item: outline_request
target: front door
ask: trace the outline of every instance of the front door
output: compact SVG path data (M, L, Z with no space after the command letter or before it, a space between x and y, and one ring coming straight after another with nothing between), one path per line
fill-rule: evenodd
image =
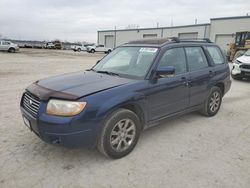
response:
M167 77L159 78L154 81L149 81L149 92L145 95L147 96L148 110L148 116L150 121L154 120L182 111L188 107L189 103L189 88L188 84L189 80L189 74L187 71L187 65L186 60L185 53L183 48L174 48L166 50L166 51L161 58L157 68L158 69L169 66L175 66L175 74Z

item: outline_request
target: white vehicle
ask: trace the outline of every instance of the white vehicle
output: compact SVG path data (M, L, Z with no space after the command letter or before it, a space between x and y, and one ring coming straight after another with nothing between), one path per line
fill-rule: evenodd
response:
M80 52L81 51L86 51L87 50L86 45L82 44L77 44L79 45L71 45L71 49L76 52L76 51Z
M0 51L7 51L13 53L19 50L19 49L18 45L13 43L9 41L0 41Z
M250 78L250 48L249 50L245 52L242 56L237 58L233 63L233 67L231 73L232 78L235 79L240 80L244 78Z
M49 49L54 49L55 47L55 45L51 42L47 42L44 44L44 48Z
M93 46L88 46L87 48L87 52L92 53L99 52L110 53L112 50L112 48L105 47L104 45L91 45Z

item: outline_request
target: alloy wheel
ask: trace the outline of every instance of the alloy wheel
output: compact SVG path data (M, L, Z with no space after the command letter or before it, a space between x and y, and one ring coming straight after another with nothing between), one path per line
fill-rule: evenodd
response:
M209 107L210 111L214 113L215 112L219 109L221 99L220 94L218 91L214 91L212 95L209 102Z
M124 151L129 148L134 141L136 133L136 127L134 122L130 119L123 119L116 123L116 124L113 128L110 135L110 142L111 146L115 151L120 152Z

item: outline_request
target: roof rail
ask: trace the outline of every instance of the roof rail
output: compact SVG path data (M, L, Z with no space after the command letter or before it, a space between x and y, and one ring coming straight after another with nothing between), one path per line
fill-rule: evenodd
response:
M180 42L201 42L212 43L210 39L206 38L188 38L186 39L179 39Z
M180 41L181 40L177 37L170 37L167 39L169 39L175 42L179 43Z

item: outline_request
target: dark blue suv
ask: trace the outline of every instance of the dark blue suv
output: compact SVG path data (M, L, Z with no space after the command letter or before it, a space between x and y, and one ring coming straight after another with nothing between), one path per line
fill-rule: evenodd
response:
M220 108L222 98L229 89L231 84L229 67L226 59L219 47L207 39L199 40L183 40L176 38L158 39L133 41L120 46L107 55L89 70L57 76L37 81L27 88L21 99L21 110L24 122L36 135L46 142L70 147L77 146L95 146L105 155L112 158L120 158L131 152L138 141L141 131L167 118L194 111L198 111L207 116L214 116Z

